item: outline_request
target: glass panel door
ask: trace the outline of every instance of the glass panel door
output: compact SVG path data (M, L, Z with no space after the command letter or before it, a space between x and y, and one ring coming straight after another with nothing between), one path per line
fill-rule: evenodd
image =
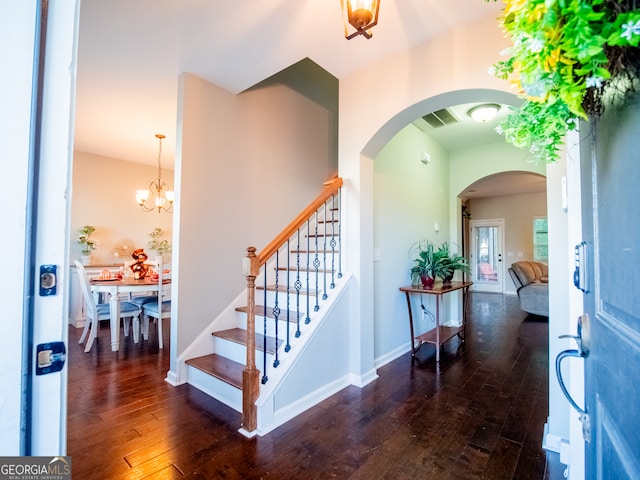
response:
M474 285L473 290L480 291L503 293L503 271L502 256L503 234L503 220L491 220L489 221L471 221L472 252L471 259L472 273Z

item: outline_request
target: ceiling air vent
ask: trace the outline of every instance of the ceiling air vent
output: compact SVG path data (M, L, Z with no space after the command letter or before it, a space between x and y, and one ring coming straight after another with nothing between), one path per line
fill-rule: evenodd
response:
M434 128L437 128L459 122L459 121L449 110L445 109L441 109L429 114L422 117L426 122Z

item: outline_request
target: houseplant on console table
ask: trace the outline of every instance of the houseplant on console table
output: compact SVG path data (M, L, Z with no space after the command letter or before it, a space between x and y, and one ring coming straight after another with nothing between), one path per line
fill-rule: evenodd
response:
M427 240L423 240L418 242L412 247L412 251L416 251L417 257L413 260L415 265L411 268L412 284L416 284L418 277L424 288L433 288L436 277L443 278L449 270L446 268L446 264L442 256L440 249L437 249L431 241Z
M442 277L444 287L451 286L451 282L456 271L460 271L467 274L471 273L470 267L465 257L452 251L448 242L444 242L438 249L436 255L441 258L442 268Z

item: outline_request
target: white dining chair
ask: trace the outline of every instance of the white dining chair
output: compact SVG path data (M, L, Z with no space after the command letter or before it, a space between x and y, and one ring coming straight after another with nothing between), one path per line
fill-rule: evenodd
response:
M158 275L158 287L157 296L153 301L142 304L143 314L142 330L144 339L148 339L149 319L153 318L157 321L158 344L161 350L163 346L162 319L170 317L171 313L170 287L163 283L172 276L170 270L165 271L165 267L169 266L169 264L163 264L160 257L156 271Z
M78 272L81 289L85 300L86 318L84 328L78 343L83 343L86 337L87 338L84 351L89 352L97 336L98 328L100 320L110 320L110 305L107 303L102 303L96 304L94 297L91 291L90 282L83 265L79 261L75 261L76 268ZM125 337L129 335L129 325L126 321L131 318L134 340L137 344L139 339L141 307L125 301L120 303L120 316L123 320Z

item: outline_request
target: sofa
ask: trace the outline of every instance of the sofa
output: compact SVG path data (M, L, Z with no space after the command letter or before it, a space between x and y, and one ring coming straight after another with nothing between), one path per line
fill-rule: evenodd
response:
M536 315L549 317L548 269L547 265L539 262L529 261L519 261L512 264L508 271L516 287L521 309L526 312Z

